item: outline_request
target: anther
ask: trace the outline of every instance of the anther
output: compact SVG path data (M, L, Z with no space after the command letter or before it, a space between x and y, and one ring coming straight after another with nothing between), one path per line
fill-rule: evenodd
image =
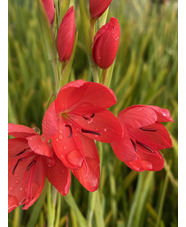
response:
M19 159L18 160L15 165L12 171L12 175L14 175L16 169L20 161L21 161L25 158L23 157Z
M135 142L130 138L131 141L133 145L135 152L137 152L137 148Z
M83 117L85 120L89 120L93 118L95 115L95 113L94 113L89 117L85 115L83 115Z
M144 128L142 126L140 129L144 131L155 132L158 130L156 129Z
M138 141L136 141L137 144L145 148L151 152L154 153L153 150L146 145Z
M97 132L89 130L86 130L82 128L81 131L81 132L85 133L94 134L92 135L97 135L101 136L101 134Z
M26 171L30 171L29 170L36 162L36 160L34 160L27 166Z
M65 125L65 127L68 127L70 131L70 133L68 137L69 139L72 135L72 127L69 125Z
M12 157L16 157L24 153L27 149L26 148L17 154L12 156Z

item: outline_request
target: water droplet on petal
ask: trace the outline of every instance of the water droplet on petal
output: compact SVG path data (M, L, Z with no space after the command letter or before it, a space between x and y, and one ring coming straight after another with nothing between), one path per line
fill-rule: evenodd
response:
M17 180L14 182L17 184L20 182Z
M63 134L61 133L63 132L60 128L59 133L59 134Z
M152 170L153 166L151 162L149 161L143 160L142 163L144 167L144 169L148 170Z
M21 191L24 189L21 187L20 190Z
M70 164L75 167L79 167L80 168L82 166L83 162L83 158L80 152L76 150L73 150L69 152L67 156L67 159Z
M8 189L11 191L14 189L11 187Z
M58 142L58 139L56 139L56 142Z
M105 128L104 131L105 132L108 130Z
M59 140L62 140L63 138L63 136L61 135L59 135Z
M64 147L65 151L67 148L65 145Z
M46 162L48 167L53 167L56 163L56 159L54 158L46 158Z

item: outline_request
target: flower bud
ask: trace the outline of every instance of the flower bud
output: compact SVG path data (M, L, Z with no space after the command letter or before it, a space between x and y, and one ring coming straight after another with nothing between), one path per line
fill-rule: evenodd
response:
M90 14L92 18L99 18L106 10L110 4L112 0L89 0L89 8Z
M51 25L53 23L55 14L54 4L53 0L42 0L42 3L44 7L46 13L49 21Z
M59 57L59 62L64 61L64 62L69 60L71 56L74 44L75 34L75 14L73 6L71 7L70 7L63 18L63 19L60 25L57 36L57 49Z
M117 18L112 17L109 22L100 28L94 38L94 41L92 51L92 55L95 62L100 68L106 69L111 66L116 56L119 44L120 34L120 27Z

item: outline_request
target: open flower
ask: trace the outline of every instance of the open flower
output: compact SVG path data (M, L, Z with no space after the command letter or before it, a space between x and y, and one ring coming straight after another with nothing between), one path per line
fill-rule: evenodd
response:
M23 125L13 124L9 123L8 127L8 131L9 135L16 137L8 140L8 206L8 212L10 212L20 205L24 205L23 209L27 209L37 200L41 193L44 185L45 179L46 175L48 179L56 188L62 195L66 195L68 193L71 181L70 172L56 156L52 150L48 143L44 142L41 136L31 128L27 127Z
M44 7L46 13L49 21L51 24L53 23L55 14L54 1L52 0L42 0L42 3Z
M120 141L112 143L111 145L115 154L120 160L124 162L132 169L138 171L148 170L157 171L161 170L164 166L164 160L162 156L159 151L163 149L169 148L173 145L170 137L166 129L160 122L164 122L173 121L168 110L156 106L144 105L135 105L125 109L119 113L118 118L123 128L124 133L123 137Z
M109 143L121 139L122 135L122 128L117 118L109 111L107 109L116 103L116 99L112 90L103 85L92 82L86 82L82 80L76 80L78 81L71 82L64 86L59 92L56 99L51 104L45 114L42 125L44 138L47 142L50 138L52 141L52 145L55 152L59 159L63 162L66 167L71 169L73 173L85 188L90 191L94 191L98 188L100 171L98 151L97 150L94 140Z
M113 0L89 0L89 8L90 14L92 18L96 18L96 19L100 17L106 10L109 6L112 1Z
M101 68L106 69L112 65L116 56L119 45L120 35L120 27L117 18L112 17L109 22L100 28L96 34L94 38L93 46L92 51L92 55L95 63Z
M69 60L71 56L73 50L75 35L75 14L73 6L71 6L68 10L63 18L58 31L57 36L57 49L59 57L59 61L61 62L62 61L64 62Z

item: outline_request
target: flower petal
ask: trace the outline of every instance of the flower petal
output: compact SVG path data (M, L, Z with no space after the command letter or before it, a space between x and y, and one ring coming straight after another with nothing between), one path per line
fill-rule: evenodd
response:
M148 126L150 124L154 124L157 120L157 115L152 108L145 106L141 106L139 105L135 106L135 105L130 107L129 107L123 110L119 113L118 118L125 124L127 128L133 127L134 128L139 128L144 126Z
M28 136L36 135L38 133L33 130L33 129L26 126L17 124L9 123L8 124L8 135L11 135L15 137L24 138Z
M99 186L100 168L100 164L99 157L98 153L97 148L94 141L93 140L88 138L81 134L79 134L79 135L81 139L82 147L85 157L86 162L83 162L83 166L79 169L75 170L72 170L72 171L75 176L79 181L87 190L92 192L96 190L97 190L98 186Z
M51 150L48 144L41 139L43 138L39 135L33 135L35 136L31 136L26 138L28 142L28 144L32 151L34 151L36 154L43 155L50 157L52 156Z
M156 149L164 149L172 147L172 141L165 127L160 123L156 122L155 124L140 128L141 129L129 129L130 133L132 132L133 136L134 135L135 139L149 146L151 146Z
M24 150L29 148L27 140L23 138L11 138L13 139L8 139L8 156L14 156L20 153L21 152L25 151Z
M135 145L133 145L127 132L125 125L122 125L123 130L124 134L122 139L119 141L111 143L112 148L114 152L118 159L124 162L128 162L135 161L137 159L138 155L136 153L135 149Z
M42 190L44 185L45 177L45 172L43 163L43 159L38 157L34 159L36 161L34 165L32 167L28 168L29 166L32 162L34 157L32 156L26 158L21 160L20 159L24 157L24 154L22 154L16 157L9 157L8 164L8 184L9 206L9 212L16 208L18 205L22 205L25 204L24 208L22 209L28 209L37 199L41 193Z
M88 104L94 105L95 107L108 108L116 103L116 98L113 91L105 86L101 84L92 82L87 82L82 80L78 80L69 83L62 88L59 92L55 101L56 112L58 113L61 112L70 111L78 107L79 105Z
M55 108L55 104L56 103L52 102L49 107L45 113L42 124L43 136L44 136L46 141L47 141L56 133L58 128L57 125L57 117Z
M71 182L71 177L69 169L65 167L61 160L60 161L54 153L53 158L47 158L46 156L46 165L45 163L46 169L46 175L51 184L54 185L57 190L64 196L68 193Z
M93 114L94 116L90 119L83 118L82 116L88 116L90 112L85 112L83 113L79 116L72 116L71 118L73 121L75 126L77 123L77 130L78 130L82 133L88 137L96 140L99 141L107 143L117 141L121 139L122 137L122 129L120 123L113 113L107 110L102 110L104 111L96 112L96 110Z
M52 137L52 146L57 156L63 163L67 168L76 169L81 167L83 163L84 159L84 156L82 152L77 143L75 140L75 137L77 137L77 139L76 140L78 140L78 137L77 130L76 132L75 128L68 124L65 124L65 123L62 119L58 119L58 130L56 134Z
M158 118L157 120L160 122L167 122L169 121L174 122L174 121L171 117L171 115L168 109L164 109L157 106L151 106L152 109L155 110L156 113Z
M164 160L162 156L159 152L158 150L153 149L153 153L149 151L148 151L143 147L142 147L139 145L137 145L137 153L139 158L136 161L127 163L126 161L126 163L129 167L137 171L141 171L145 170L150 171L160 171L164 166ZM140 170L137 170L138 169Z

